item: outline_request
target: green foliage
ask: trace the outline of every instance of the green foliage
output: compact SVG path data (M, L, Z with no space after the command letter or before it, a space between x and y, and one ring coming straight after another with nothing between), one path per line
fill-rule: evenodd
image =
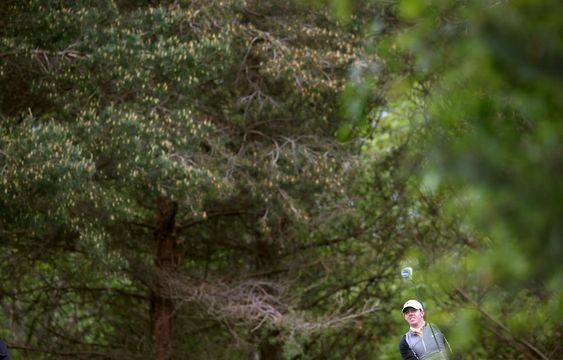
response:
M478 319L479 315L474 309L463 309L456 314L456 323L451 332L451 344L459 353L470 353L474 344L474 339L478 338L479 332Z
M70 353L120 359L144 358L152 351L149 300L158 293L175 301L173 344L176 358L335 358L397 358L397 343L405 328L399 309L405 298L422 297L429 321L438 323L465 359L558 357L563 303L561 288L561 139L561 64L563 49L558 35L562 26L555 1L529 2L390 1L362 2L337 1L293 4L282 1L147 2L90 0L74 1L6 1L0 12L0 245L5 254L1 263L1 325L16 358L50 359ZM165 284L154 269L156 226L163 201L179 206L172 229L178 267ZM258 292L272 297L281 316L248 319L236 293L250 278ZM398 274L401 264L415 267L413 282L404 282Z
M391 79L386 94L391 110L413 102L422 105L398 116L412 127L423 126L413 140L427 160L422 168L421 191L426 195L444 197L439 204L446 220L452 214L464 214L456 225L436 235L443 238L462 237L468 247L448 247L435 252L422 245L404 261L417 265L426 275L424 296L437 299L454 314L453 334L471 334L467 339L454 335L454 340L469 358L491 358L499 355L503 358L549 358L561 352L556 339L560 337L561 297L560 283L563 277L561 263L561 201L560 162L562 126L558 118L561 111L561 78L553 65L563 60L563 47L558 35L563 24L558 17L560 7L554 0L540 3L525 1L490 3L479 1L467 2L445 1L418 2L406 0L396 2L394 23L382 16L376 23L385 23L387 32L377 29L373 34L373 51L380 56L383 70L375 74L365 73L365 84L373 84L383 76ZM378 141L386 138L385 130L374 127L366 133ZM358 115L353 119L360 127L378 117ZM358 109L355 114L365 114L366 110ZM380 93L381 89L376 87L371 93ZM548 316L547 309L555 310Z
M346 80L347 67L359 53L354 24L341 28L325 11L279 2L172 2L154 6L121 1L10 2L1 10L0 90L2 194L0 201L1 245L8 255L2 265L2 300L12 325L8 339L16 355L50 359L70 353L124 359L144 358L152 349L149 300L163 288L153 267L159 205L168 201L178 205L173 232L179 260L177 274L181 292L167 295L176 300L173 342L176 358L243 358L264 350L268 346L297 355L298 347L291 348L290 329L302 320L288 316L292 310L314 323L316 317L340 315L331 308L336 305L344 315L361 310L366 300L377 291L392 292L362 265L378 252L354 255L366 249L401 246L382 241L364 245L371 237L356 238L356 217L349 201L352 191L346 188L357 167L357 161L341 162L350 150L335 143L332 138L339 125L337 100ZM280 325L268 317L247 319L234 298L225 309L213 307L225 296L203 288L228 284L235 295L238 284L249 279L269 281L287 286L291 297L265 287L288 320ZM311 350L307 331L298 330L296 342ZM382 263L382 272L390 273L395 256ZM338 340L342 328L328 335ZM26 318L19 317L19 306L24 306Z

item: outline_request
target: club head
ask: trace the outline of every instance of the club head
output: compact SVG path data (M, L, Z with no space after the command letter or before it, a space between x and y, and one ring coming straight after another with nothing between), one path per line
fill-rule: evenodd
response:
M413 271L412 267L404 267L401 271L401 277L405 279L411 278Z

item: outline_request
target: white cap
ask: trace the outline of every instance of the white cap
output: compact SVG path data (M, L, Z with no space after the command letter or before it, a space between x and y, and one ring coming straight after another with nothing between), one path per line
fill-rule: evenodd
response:
M404 312L406 308L410 307L415 309L418 310L423 310L423 306L422 305L419 301L411 299L411 300L406 301L404 305L403 306L402 311Z

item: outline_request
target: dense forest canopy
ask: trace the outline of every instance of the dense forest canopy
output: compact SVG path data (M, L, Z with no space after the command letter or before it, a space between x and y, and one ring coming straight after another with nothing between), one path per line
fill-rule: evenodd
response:
M107 359L398 359L398 342L406 328L399 309L406 298L422 297L430 321L439 323L463 359L560 359L563 310L561 248L562 95L560 65L563 61L561 10L556 2L413 1L214 1L6 0L0 7L0 330L14 359L100 358ZM403 266L415 269L409 282L399 276Z

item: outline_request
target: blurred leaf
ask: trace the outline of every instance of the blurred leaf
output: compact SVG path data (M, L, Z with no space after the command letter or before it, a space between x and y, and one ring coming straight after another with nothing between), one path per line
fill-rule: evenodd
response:
M474 347L479 335L479 320L478 322L479 315L478 311L471 309L461 309L456 313L455 320L450 332L449 339L450 343L455 353L462 353L467 351Z
M331 4L334 12L338 20L345 24L349 22L351 14L351 1L353 0L331 0Z

